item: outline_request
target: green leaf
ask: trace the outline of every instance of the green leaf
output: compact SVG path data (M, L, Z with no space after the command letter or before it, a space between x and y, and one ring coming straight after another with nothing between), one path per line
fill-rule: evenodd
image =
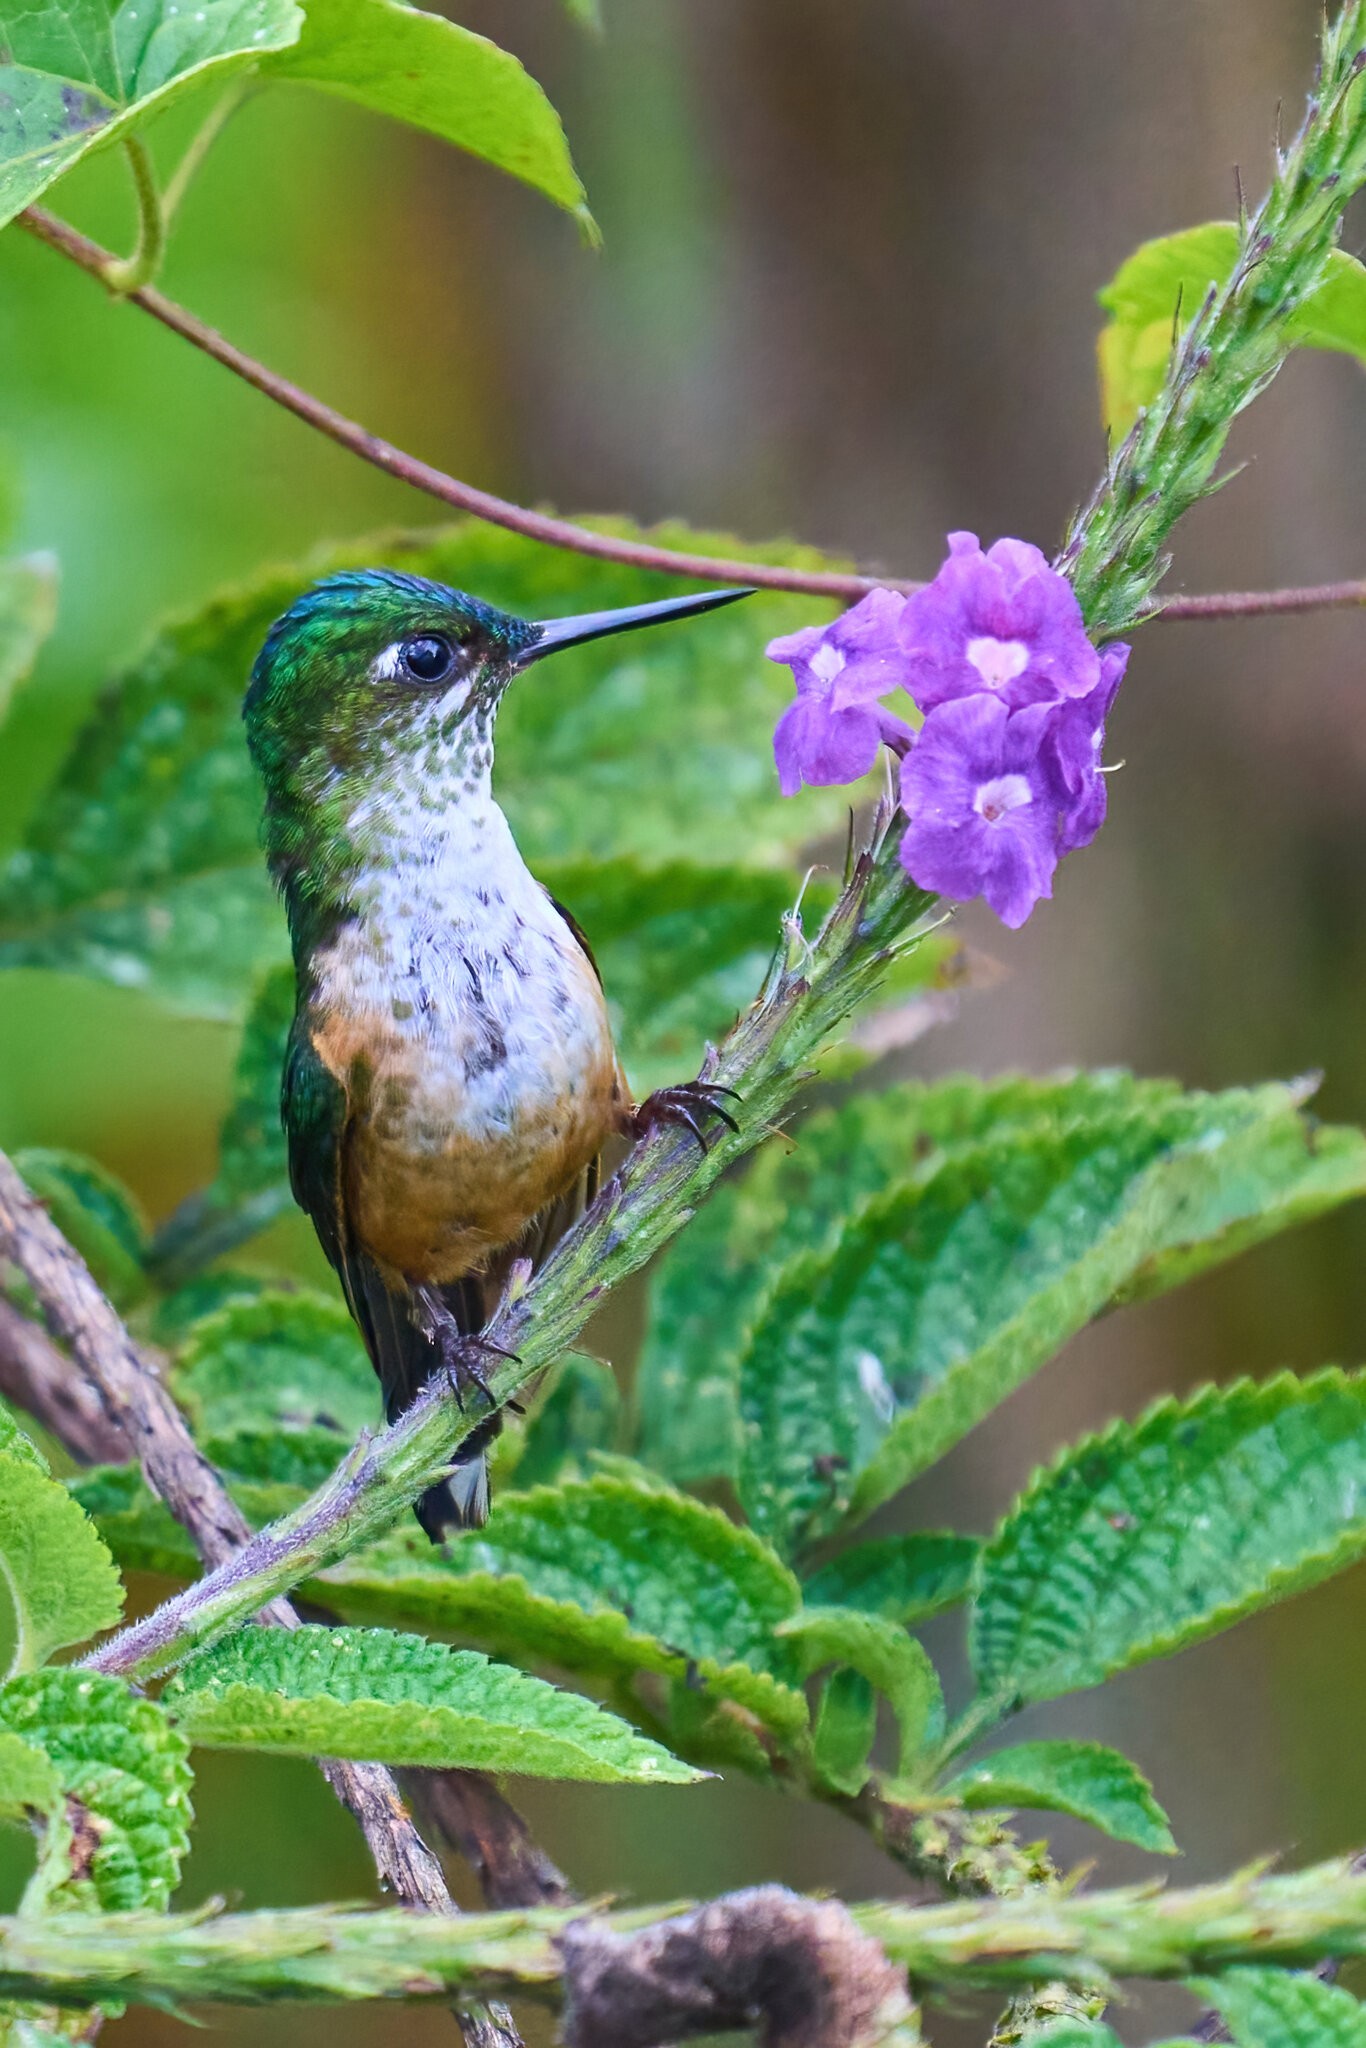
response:
M81 0L35 6L24 0L2 0L0 7L0 61L7 82L0 103L0 226L9 221L83 157L126 136L184 93L253 66L270 51L283 49L298 40L304 16L292 0L206 0L196 8L169 0Z
M380 1760L397 1765L479 1769L533 1776L611 1783L686 1783L701 1775L591 1702L479 1655L387 1631L309 1627L292 1632L245 1630L184 1664L164 1691L164 1704L194 1745Z
M243 683L270 623L316 575L377 561L466 588L527 618L618 606L668 594L670 580L556 551L472 521L427 534L374 536L271 575L162 630L141 659L111 683L34 813L24 842L0 877L0 966L40 966L87 973L209 1016L238 1016L256 975L287 957L283 920L259 852L260 796L244 745L240 713ZM547 875L549 862L686 860L702 845L709 863L783 866L800 844L839 823L848 792L807 792L799 805L780 798L770 755L773 721L789 694L790 678L762 657L765 640L821 615L809 599L764 594L673 631L622 637L564 653L512 690L500 717L496 787L526 855ZM758 560L822 560L792 547L755 548L670 527L657 535L663 543L722 549Z
M869 1760L877 1729L877 1694L863 1673L845 1665L834 1670L822 1689L813 1735L813 1761L821 1781L852 1798L858 1795L869 1777Z
M55 1811L62 1797L61 1780L55 1768L43 1751L16 1735L7 1731L0 1733L0 1814L9 1819L21 1820L30 1812L49 1814Z
M533 186L592 226L583 190L574 169L559 119L542 90L510 53L483 37L435 15L389 0L307 0L304 30L294 47L265 60L263 74L314 85L440 137Z
M803 1597L807 1607L826 1605L862 1609L908 1625L958 1603L967 1593L982 1545L980 1539L949 1532L922 1532L873 1540L844 1550L803 1583Z
M738 1378L747 1332L789 1246L813 1252L834 1245L852 1213L892 1186L925 1182L942 1169L947 1155L991 1137L1002 1145L1016 1128L1058 1131L1072 1120L1174 1100L1180 1092L1171 1082L1137 1082L1123 1073L1101 1073L1039 1080L1015 1076L988 1083L964 1076L859 1095L839 1108L810 1115L798 1127L797 1142L782 1137L762 1149L744 1180L723 1185L663 1260L655 1277L637 1382L641 1455L680 1484L739 1474L743 1442Z
M879 1616L852 1609L820 1608L803 1612L780 1625L778 1634L796 1643L808 1674L829 1663L846 1665L859 1672L889 1701L898 1725L900 1739L899 1774L910 1779L925 1748L943 1732L943 1700L937 1673L922 1645L903 1629Z
M1098 340L1103 422L1115 439L1125 434L1137 412L1155 397L1167 369L1175 327L1190 323L1212 285L1222 285L1231 274L1237 257L1238 229L1232 222L1212 222L1142 244L1125 262L1098 299L1111 317ZM1291 326L1298 344L1350 354L1366 365L1366 268L1342 250L1331 251L1323 281L1294 314Z
M739 1489L750 1520L787 1555L845 1521L863 1517L937 1459L1088 1321L1129 1292L1151 1294L1279 1229L1366 1190L1366 1143L1356 1131L1321 1133L1300 1114L1303 1088L1275 1085L1220 1095L1136 1097L1127 1106L1067 1116L1064 1092L1054 1119L991 1132L978 1143L947 1149L936 1169L871 1200L849 1220L833 1247L802 1254L779 1271L752 1327L740 1371L746 1437Z
M1101 1435L1084 1440L1035 1478L984 1552L970 1632L972 1658L981 1694L1010 1703L1045 1699L1098 1684L1110 1674L1180 1649L1283 1597L1326 1578L1366 1550L1366 1378L1329 1370L1303 1382L1285 1374L1266 1383L1204 1389L1186 1403L1162 1400L1137 1424L1117 1423Z
M35 555L0 564L0 724L5 718L15 687L26 677L55 622L58 580L56 561L51 555Z
M996 1752L956 1775L943 1789L970 1808L1024 1807L1064 1813L1093 1825L1114 1838L1163 1855L1177 1853L1167 1820L1147 1779L1127 1757L1101 1744L1076 1740L1045 1740L1020 1745Z
M342 1303L311 1293L270 1291L250 1300L234 1302L195 1325L183 1345L172 1379L173 1390L200 1436L224 1437L239 1431L327 1432L336 1443L332 1463L353 1444L361 1430L378 1426L381 1409L374 1375L354 1324Z
M669 1490L643 1488L615 1475L497 1498L487 1527L453 1537L439 1552L403 1530L322 1575L318 1594L333 1610L361 1620L382 1620L470 1638L496 1654L611 1679L647 1670L687 1680L699 1698L735 1700L780 1734L800 1737L808 1723L794 1652L773 1635L774 1627L800 1606L796 1580L758 1538L717 1511Z
M29 1452L0 1451L0 1570L13 1602L17 1632L14 1669L33 1670L59 1648L85 1641L89 1636L118 1622L122 1609L122 1588L112 1558L90 1519L61 1485L35 1463Z
M1323 1983L1311 1975L1262 1966L1235 1967L1218 1977L1195 1980L1189 1987L1197 1997L1218 2009L1237 2048L1366 2048L1366 2007L1340 1986Z
M573 1352L556 1368L549 1390L529 1420L525 1442L514 1468L519 1490L548 1485L567 1478L585 1478L592 1452L608 1449L615 1439L621 1400L615 1375L608 1364Z
M92 1841L79 1858L85 1874L72 1876L65 1843L50 1837L40 1873L44 1904L60 1903L109 1912L166 1907L188 1845L190 1771L186 1744L158 1704L134 1694L123 1681L77 1668L55 1668L12 1679L0 1689L0 1727L40 1749L55 1768L64 1794L93 1816ZM59 1839L62 1828L55 1824L50 1836ZM64 1826L74 1824L68 1808Z
M121 1310L144 1297L148 1284L142 1265L146 1247L146 1222L135 1199L122 1183L94 1161L68 1151L30 1147L14 1154L14 1164L29 1188L49 1212L58 1227L84 1259L102 1289Z

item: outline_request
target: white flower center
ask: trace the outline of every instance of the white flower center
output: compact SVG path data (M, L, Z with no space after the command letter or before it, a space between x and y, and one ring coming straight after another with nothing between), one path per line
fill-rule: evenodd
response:
M996 824L1007 813L1027 805L1032 801L1032 791L1027 778L1019 774L1008 774L982 784L976 791L972 807L989 824Z
M969 642L966 651L967 659L990 689L998 689L1022 672L1028 664L1029 650L1026 644L1018 640L1003 640L990 636L979 636Z
M816 651L810 662L811 673L820 681L828 686L834 682L846 666L846 655L829 641L824 641Z

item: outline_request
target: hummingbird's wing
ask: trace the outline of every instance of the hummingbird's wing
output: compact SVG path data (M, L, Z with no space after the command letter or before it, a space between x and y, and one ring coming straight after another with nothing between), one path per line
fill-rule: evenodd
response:
M604 986L602 974L586 935L573 915L564 904L542 885L543 892L554 909L565 924L591 967L600 987Z
M348 1236L342 1196L342 1151L347 1115L346 1092L320 1059L300 1019L296 1016L288 1041L281 1088L281 1118L286 1137L290 1186L295 1199L312 1220L323 1250L345 1285L345 1247Z
M349 1109L346 1090L321 1060L302 1021L297 1016L290 1035L282 1080L281 1109L287 1144L290 1183L295 1199L311 1219L321 1245L340 1280L352 1314L381 1382L387 1412L391 1418L403 1401L396 1398L401 1388L410 1400L414 1387L413 1353L423 1355L423 1378L430 1365L426 1342L414 1328L405 1302L394 1299L356 1242L346 1204L345 1154Z
M564 923L588 962L600 987L604 987L602 974L586 934L568 908L542 886L544 894ZM584 1184L574 1195L577 1205L547 1244L546 1249L575 1221L596 1195L601 1177L601 1154L590 1163L584 1178ZM621 1100L629 1108L632 1099L626 1075L618 1060L617 1069Z

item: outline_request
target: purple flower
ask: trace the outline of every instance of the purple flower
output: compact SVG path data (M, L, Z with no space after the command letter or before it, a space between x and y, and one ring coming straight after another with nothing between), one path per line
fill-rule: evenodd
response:
M905 657L904 685L924 710L988 690L1012 710L1045 701L1088 697L1100 681L1099 657L1087 637L1077 599L1068 580L1050 567L1039 549L1016 539L999 539L984 555L974 534L960 531L949 535L949 555L933 582L906 600L898 630Z
M779 720L773 741L782 792L793 796L803 783L826 786L857 781L872 765L884 741L902 751L911 743L911 729L876 700L903 684L905 667L895 631L905 600L891 591L876 589L827 627L813 627L773 640L766 649L769 659L791 666L799 694Z
M999 697L984 692L940 704L930 712L901 771L901 800L909 821L900 848L901 863L919 887L961 902L980 895L1011 929L1022 925L1039 899L1051 896L1052 877L1060 854L1059 764L1045 751L1060 713L1053 704L1033 704L1013 712Z
M1060 809L1059 855L1081 849L1094 839L1107 814L1107 787L1100 760L1106 719L1125 672L1130 650L1125 643L1111 643L1100 652L1100 683L1086 698L1072 701L1059 708L1045 740L1043 751Z

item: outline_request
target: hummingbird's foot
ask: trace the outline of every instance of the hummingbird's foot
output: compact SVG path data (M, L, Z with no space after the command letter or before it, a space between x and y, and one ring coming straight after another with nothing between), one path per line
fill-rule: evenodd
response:
M737 1134L740 1127L734 1116L726 1107L723 1097L739 1102L741 1098L735 1089L701 1080L657 1090L632 1112L628 1127L630 1134L639 1140L661 1126L671 1125L689 1130L703 1151L707 1151L709 1142L706 1129L706 1119L713 1116Z
M443 1372L462 1412L467 1391L473 1386L491 1408L495 1405L495 1398L487 1380L484 1360L491 1358L516 1361L517 1355L482 1335L463 1330L449 1306L432 1290L418 1290L419 1326L438 1354L439 1369Z

